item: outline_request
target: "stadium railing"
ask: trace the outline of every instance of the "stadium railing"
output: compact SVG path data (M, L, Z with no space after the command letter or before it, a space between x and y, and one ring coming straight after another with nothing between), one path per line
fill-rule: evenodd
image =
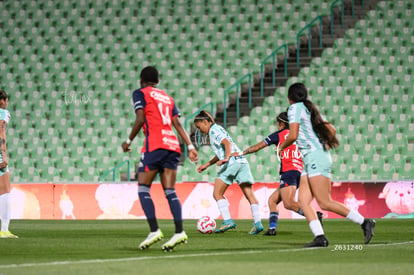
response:
M260 65L261 69L260 71L261 79L261 84L260 96L263 97L264 76L265 74L265 65L266 61L272 58L272 85L275 86L276 74L275 76L276 62L276 57L279 51L283 49L284 51L284 76L287 77L287 55L288 55L287 51L288 47L286 43L285 43L278 48L265 58L263 60Z

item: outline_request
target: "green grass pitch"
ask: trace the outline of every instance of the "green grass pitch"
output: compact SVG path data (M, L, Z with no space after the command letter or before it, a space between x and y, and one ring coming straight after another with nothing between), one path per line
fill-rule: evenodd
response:
M174 252L166 253L161 250L161 242L144 251L138 250L138 245L148 234L147 221L141 220L71 221L19 220L12 221L11 228L12 232L19 235L20 239L0 239L0 274L191 274L371 274L411 274L414 269L414 220L389 220L377 219L374 237L370 245L363 245L363 233L359 226L344 219L324 221L324 228L330 243L329 248L304 249L303 244L312 241L312 236L305 220L280 220L278 236L251 236L247 234L252 224L251 220L237 220L237 229L221 234L204 235L196 231L196 220L186 220L184 225L189 238L189 242L176 248ZM169 220L159 220L160 226L164 233L166 242L173 232L173 222Z

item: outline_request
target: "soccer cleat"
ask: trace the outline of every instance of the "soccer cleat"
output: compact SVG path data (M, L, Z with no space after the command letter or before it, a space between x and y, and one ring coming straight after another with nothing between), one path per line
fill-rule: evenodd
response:
M310 248L315 247L326 247L330 244L324 235L320 235L316 237L315 238L311 243L305 245L304 247Z
M175 247L179 244L184 244L188 242L188 237L184 231L180 232L182 233L175 233L169 241L162 245L162 250L166 251L164 252L169 252L174 250Z
M273 236L277 235L277 233L276 228L269 228L264 234L264 236Z
M15 239L19 237L18 236L13 234L9 231L0 231L0 238L11 238Z
M140 249L143 250L148 248L152 245L161 240L164 236L160 229L156 229L158 230L154 232L150 232L147 237L139 246Z
M234 223L232 219L228 220L224 220L221 226L221 227L215 230L215 233L222 233L230 229L232 229L236 228L236 224Z
M263 231L264 229L261 222L260 221L255 223L254 224L252 228L249 232L250 235L256 235Z
M374 228L376 223L375 220L371 219L369 219L365 218L363 223L361 226L362 229L364 233L365 240L365 244L368 244L372 238L374 234Z
M323 217L323 213L318 211L316 212L317 214L318 219L320 222L321 226L323 226L323 221L322 223Z

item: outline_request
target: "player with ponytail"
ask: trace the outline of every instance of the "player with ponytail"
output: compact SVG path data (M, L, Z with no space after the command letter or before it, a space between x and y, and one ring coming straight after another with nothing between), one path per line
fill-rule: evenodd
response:
M288 110L289 126L290 132L282 144L279 149L279 154L295 141L303 158L303 171L301 175L298 202L309 224L309 226L315 238L312 242L306 245L306 247L324 247L328 246L328 241L324 235L324 231L314 209L311 205L313 198L315 198L320 207L324 210L333 212L347 218L355 223L360 224L364 233L365 243L369 243L374 233L375 220L367 219L356 211L348 209L346 206L339 202L335 201L331 198L331 171L332 161L328 149L338 147L339 143L335 136L336 131L334 127L323 119L317 108L308 98L308 93L304 84L300 83L293 83L288 90L288 98L290 105Z

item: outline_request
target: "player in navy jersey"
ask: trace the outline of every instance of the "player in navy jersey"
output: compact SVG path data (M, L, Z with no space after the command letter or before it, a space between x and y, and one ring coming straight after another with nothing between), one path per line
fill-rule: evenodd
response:
M305 246L308 247L324 247L328 246L328 241L324 234L324 231L311 204L314 197L320 207L324 210L333 212L347 218L353 222L361 225L364 235L365 244L369 243L374 234L375 220L364 218L361 214L356 211L350 209L341 203L336 201L331 198L331 169L332 161L328 149L337 147L339 143L335 136L336 129L329 123L323 119L317 108L308 98L308 92L304 84L300 83L293 83L288 90L288 99L290 106L288 110L288 114L290 131L284 142L280 145L279 150L281 154L295 141L302 155L304 166L300 181L299 196L298 200L301 207L309 224L310 229L315 237L313 241Z
M7 109L8 103L8 96L4 90L0 90L0 207L1 225L0 238L19 238L15 235L9 231L9 225L11 217L11 211L10 190L11 186L10 180L10 176L8 168L8 162L6 140L6 132L7 126L10 121L11 116Z
M299 186L300 177L303 167L302 159L301 159L300 154L295 144L292 144L286 151L284 155L280 158L281 162L279 171L280 175L280 187L272 193L268 200L270 213L269 218L269 228L264 235L269 236L273 236L277 234L278 214L279 216L278 205L283 200L284 207L297 213L303 215L298 203L295 199L295 195L296 191ZM282 112L276 117L276 122L278 130L268 136L262 141L244 150L241 154L237 153L233 153L233 156L237 156L250 154L272 145L279 146L285 139L289 132L289 126L287 112ZM322 213L318 211L318 217L322 220Z
M155 177L159 172L162 185L172 213L175 225L175 233L169 241L161 246L164 251L172 251L176 245L187 242L188 238L183 228L182 213L181 204L176 194L175 189L176 173L180 155L180 144L171 126L175 128L188 147L190 160L197 161L198 154L191 142L191 140L179 121L180 114L172 97L160 89L155 87L159 82L159 73L155 67L149 66L141 70L140 79L141 88L133 92L133 102L136 119L128 139L122 145L124 152L131 152L130 145L132 141L143 127L145 138L144 144L141 150L141 157L139 165L138 181L139 185L138 189L138 193L140 201L150 227L150 232L147 237L139 246L140 249L146 249L155 243L161 240L164 236L158 226L155 211L154 204L150 194L150 187Z

